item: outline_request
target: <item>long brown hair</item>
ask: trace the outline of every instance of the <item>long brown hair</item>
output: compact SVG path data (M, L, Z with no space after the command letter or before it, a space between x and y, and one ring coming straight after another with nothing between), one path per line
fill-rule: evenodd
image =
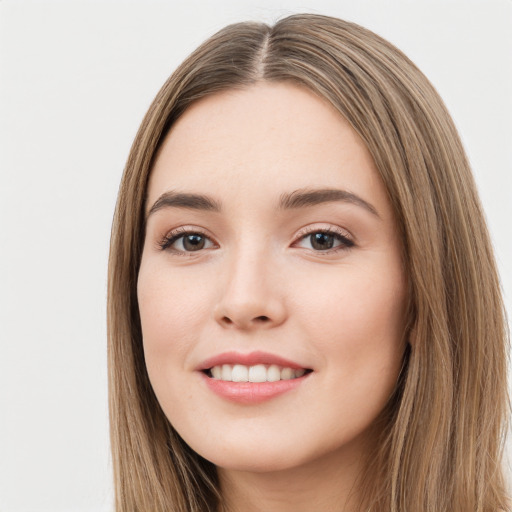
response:
M215 467L190 449L169 424L154 395L145 369L136 287L144 237L143 215L148 178L157 148L174 122L194 101L222 90L247 87L259 81L288 81L305 87L331 103L363 139L371 153L385 185L401 231L409 285L408 332L409 347L401 377L391 401L378 419L378 447L359 482L366 507L376 511L407 512L415 511L488 512L508 509L501 463L508 404L506 380L507 333L498 277L489 237L468 162L452 120L434 88L409 59L387 41L355 24L320 15L294 15L281 20L271 27L261 23L239 23L226 27L205 42L180 66L162 87L145 117L133 144L121 183L112 231L108 291L108 339L111 435L117 512L149 511L198 512L215 510L221 502Z

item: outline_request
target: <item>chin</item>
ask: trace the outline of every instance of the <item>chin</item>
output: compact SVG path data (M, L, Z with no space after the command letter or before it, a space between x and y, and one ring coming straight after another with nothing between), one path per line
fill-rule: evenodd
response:
M268 441L262 439L256 440L243 439L238 442L232 441L215 443L215 445L189 442L189 446L201 456L219 468L229 470L253 472L264 472L281 471L302 465L308 458L308 454L303 452L299 454L296 443L294 447L290 444L276 443L276 439Z
M304 462L297 458L284 456L282 454L270 453L261 453L261 450L259 454L233 454L230 456L225 456L214 457L211 461L217 468L232 471L259 473L266 473L284 471L292 469L301 466Z
M332 457L338 460L351 453L352 439L347 439L345 443L322 442L318 437L319 442L311 443L311 437L306 443L303 437L299 438L288 435L277 438L274 434L271 439L248 437L237 440L227 439L212 446L205 443L189 444L197 453L220 469L228 471L234 471L258 473L268 473L293 470L319 464L322 465L322 461L328 464Z

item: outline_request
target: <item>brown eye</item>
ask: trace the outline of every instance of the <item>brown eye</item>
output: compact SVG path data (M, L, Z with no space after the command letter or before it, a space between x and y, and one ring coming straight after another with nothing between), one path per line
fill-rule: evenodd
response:
M183 236L182 242L184 250L189 251L196 251L204 248L206 243L205 237L199 234L190 234Z
M159 244L160 248L163 250L168 250L175 253L187 253L200 251L204 249L208 249L214 246L214 243L206 236L200 233L194 232L184 232L182 231L178 233L172 233L164 238Z
M335 240L335 236L331 234L325 233L314 233L310 235L310 242L313 249L318 250L325 250L330 249L334 246Z
M307 234L302 237L299 242L298 245L305 248L310 249L316 252L326 252L332 250L341 250L351 248L356 244L349 238L340 233L328 230L323 230L321 231L314 231Z

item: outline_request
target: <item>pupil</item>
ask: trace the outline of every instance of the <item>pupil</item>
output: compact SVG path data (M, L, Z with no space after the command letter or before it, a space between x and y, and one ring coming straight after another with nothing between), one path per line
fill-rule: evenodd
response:
M204 237L198 234L192 234L185 237L183 241L183 245L186 250L193 251L199 250L203 248L205 244Z
M316 233L311 236L311 242L314 249L324 250L332 248L334 244L334 239L333 235L331 235L324 233Z

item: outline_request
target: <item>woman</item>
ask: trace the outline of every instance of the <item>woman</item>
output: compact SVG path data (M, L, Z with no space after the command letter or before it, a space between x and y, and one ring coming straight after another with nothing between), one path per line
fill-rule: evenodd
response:
M221 510L466 511L507 510L501 455L506 416L506 333L503 308L491 246L470 170L456 130L440 98L420 71L399 50L366 29L337 19L315 15L295 15L272 26L247 22L229 26L200 46L166 82L150 108L135 139L121 185L112 233L109 284L109 339L111 434L118 510L207 511Z

